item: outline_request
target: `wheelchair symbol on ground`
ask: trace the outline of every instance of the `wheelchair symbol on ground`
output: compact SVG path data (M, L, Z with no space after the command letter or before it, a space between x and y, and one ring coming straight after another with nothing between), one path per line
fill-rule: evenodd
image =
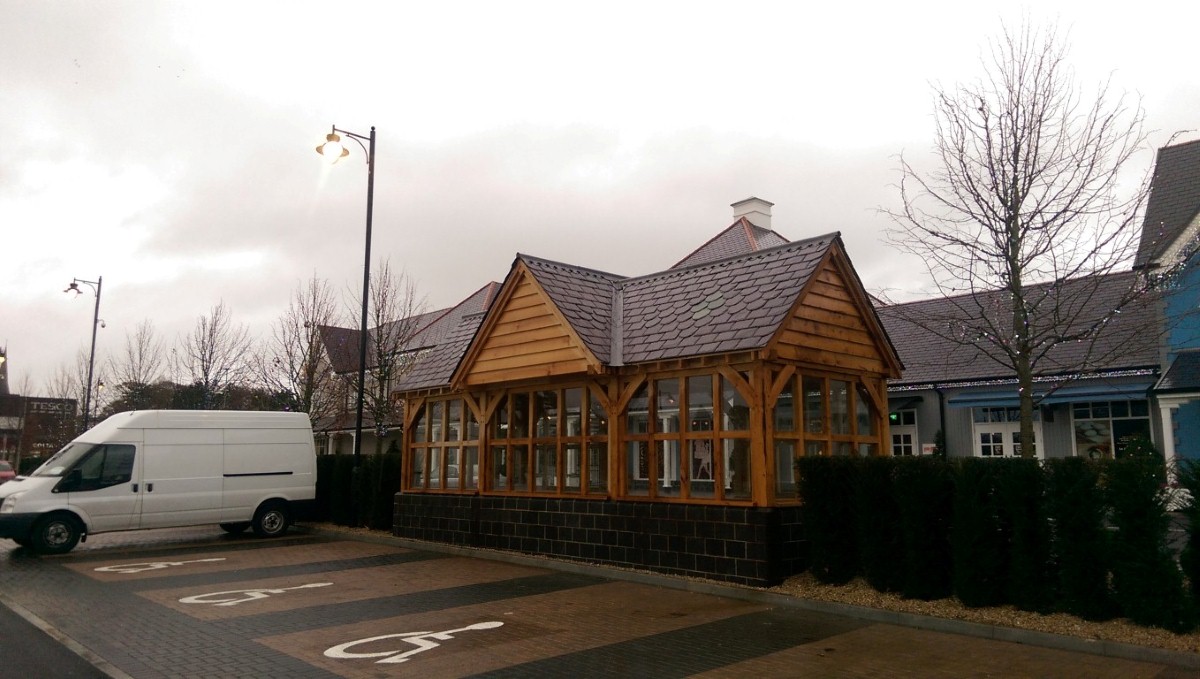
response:
M226 559L222 558L209 558L193 560L177 561L164 561L135 563L114 565L95 568L94 570L98 572L129 574L147 571L158 570L187 564L223 561Z
M489 621L470 625L466 627L439 632L424 631L383 635L356 640L329 648L323 653L326 657L340 659L381 658L376 664L388 663L393 664L406 662L414 655L440 647L438 642L453 639L455 634L466 631L485 630L501 627L504 623L497 621ZM397 639L417 647L402 653L399 649L379 652L355 653L348 650L354 647L388 639Z
M321 582L301 585L292 587L276 588L254 588L213 592L190 596L179 599L179 603L192 604L209 604L217 606L230 606L266 598L273 594L280 594L290 591L302 589L323 587L333 585L331 582Z

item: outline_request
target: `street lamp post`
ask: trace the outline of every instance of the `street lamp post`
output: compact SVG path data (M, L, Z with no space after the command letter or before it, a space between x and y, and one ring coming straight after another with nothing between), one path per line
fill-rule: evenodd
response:
M366 220L359 350L359 358L355 432L353 455L353 466L356 473L361 463L361 442L362 438L367 345L371 249L376 130L372 125L369 136L365 136L333 127L325 143L315 148L331 165L349 155L349 151L341 144L340 133L355 140L365 152L368 169ZM363 140L368 142L368 146L363 146Z
M87 384L85 392L84 411L84 431L90 427L91 400L97 330L100 326L99 310L102 284L102 276L98 276L98 281L91 281L75 278L63 292L74 292L78 295L83 293L79 288L80 283L91 286L95 293L95 301L87 379Z

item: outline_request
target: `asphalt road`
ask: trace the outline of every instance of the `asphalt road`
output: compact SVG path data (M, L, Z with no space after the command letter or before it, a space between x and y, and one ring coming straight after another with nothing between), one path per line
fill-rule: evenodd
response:
M53 677L65 679L104 679L108 675L6 606L0 605L0 679L29 679L37 677Z

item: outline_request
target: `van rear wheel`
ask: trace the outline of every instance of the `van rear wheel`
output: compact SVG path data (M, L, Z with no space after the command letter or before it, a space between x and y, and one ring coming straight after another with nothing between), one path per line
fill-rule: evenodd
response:
M233 523L223 523L219 524L221 529L230 534L240 534L250 527L250 522L235 522Z
M263 504L256 512L252 524L255 534L261 537L275 537L285 534L290 523L290 516L286 504L279 502L272 502Z
M80 540L82 528L78 520L69 514L60 513L47 516L36 522L31 533L31 542L36 551L46 554L63 554L72 550Z

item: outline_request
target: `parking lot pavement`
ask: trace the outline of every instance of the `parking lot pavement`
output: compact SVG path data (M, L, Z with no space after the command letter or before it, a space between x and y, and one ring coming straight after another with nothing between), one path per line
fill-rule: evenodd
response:
M0 540L0 586L8 599L102 661L113 677L381 677L419 674L429 678L474 676L673 677L911 676L916 677L1192 677L1180 668L869 622L865 620L623 579L613 572L552 569L547 563L490 560L470 553L413 548L412 543L300 532L275 540L225 535L212 528L96 536L70 555L40 558Z

